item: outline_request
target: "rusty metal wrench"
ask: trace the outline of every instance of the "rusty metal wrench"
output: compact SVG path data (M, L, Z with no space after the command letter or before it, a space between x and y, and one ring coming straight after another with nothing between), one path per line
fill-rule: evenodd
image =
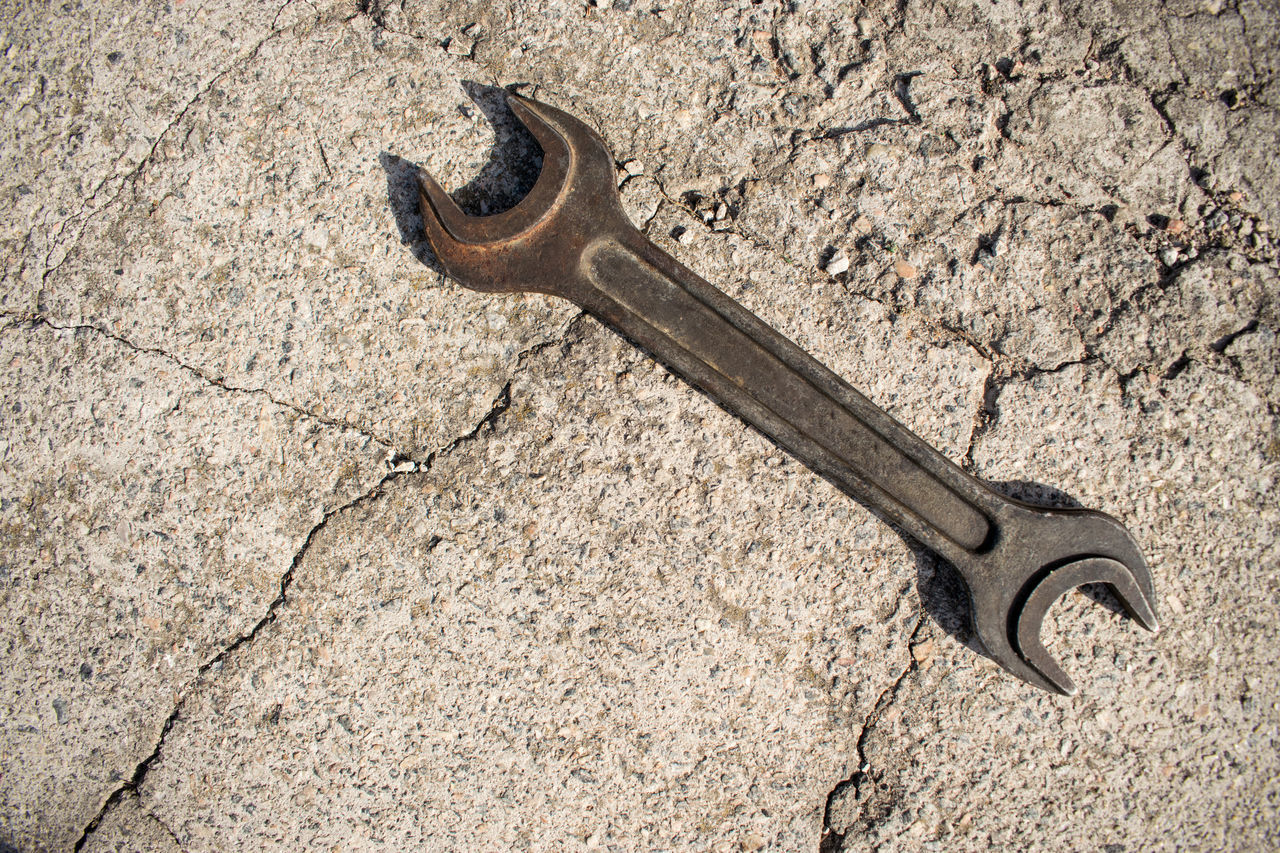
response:
M517 206L497 215L476 218L463 213L434 179L420 171L421 205L426 235L443 269L465 286L487 292L535 291L569 299L628 338L846 492L868 504L956 567L970 589L972 628L992 659L1037 687L1073 695L1076 687L1040 642L1041 621L1052 603L1066 591L1086 583L1106 583L1137 622L1156 631L1152 577L1133 538L1115 519L1096 511L1037 508L1002 496L962 470L785 337L650 242L629 221L620 203L614 159L597 133L567 113L528 98L510 95L507 102L545 152L541 174L528 195Z

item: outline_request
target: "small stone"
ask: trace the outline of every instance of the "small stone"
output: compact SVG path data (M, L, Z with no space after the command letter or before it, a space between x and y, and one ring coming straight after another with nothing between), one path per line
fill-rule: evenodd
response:
M703 618L695 619L694 628L700 633L708 631L712 627L712 623L710 620Z
M1177 263L1179 256L1178 252L1174 249L1170 248L1166 248L1159 253L1160 261L1167 267L1172 267Z
M848 257L842 253L838 253L826 265L825 270L828 274L834 276L847 271L850 267L850 261Z
M684 229L678 236L678 241L681 245L688 246L694 242L696 238L695 232L691 229Z
M868 159L874 159L886 156L890 153L891 149L888 145L881 143L873 143L868 146L866 155Z
M927 668L931 664L933 659L936 655L936 645L933 640L929 640L920 643L913 647L911 651L913 658L917 664L923 668Z
M722 202L716 209L714 218L718 221L726 218L728 211L727 205Z
M1238 191L1234 191L1228 194L1229 201L1233 204L1240 204L1244 198L1243 193Z
M643 174L645 170L643 162L638 159L632 159L624 162L623 167L627 174L634 177Z
M898 259L894 265L894 269L898 276L903 279L913 279L918 273L918 269L913 265L902 259Z
M832 179L830 175L826 173L821 173L813 175L813 184L816 189L825 189L831 185Z
M853 229L858 233L863 235L871 233L873 229L873 224L869 218L865 216L858 216L852 224Z
M307 245L319 251L324 251L328 247L330 240L330 234L328 230L322 227L316 227L307 232L304 241Z
M1167 232L1173 235L1177 235L1183 233L1186 228L1186 224L1183 219L1170 219L1166 227Z
M474 52L475 42L463 36L459 36L449 40L446 51L450 55L462 58L470 58Z

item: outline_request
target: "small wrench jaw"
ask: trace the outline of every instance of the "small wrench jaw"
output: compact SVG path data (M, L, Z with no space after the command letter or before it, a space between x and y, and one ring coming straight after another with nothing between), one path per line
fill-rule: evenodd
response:
M532 189L517 205L502 213L478 217L465 214L432 176L419 168L420 207L426 236L444 272L465 286L481 292L540 292L575 299L575 283L564 275L567 260L582 253L584 235L634 231L623 211L617 189L614 159L599 136L582 122L554 107L510 93L506 101L515 115L527 127L543 150L543 167Z
M992 551L981 570L962 560L955 561L969 583L974 630L991 658L1012 673L1042 689L1073 697L1078 689L1043 645L1040 638L1044 618L1055 601L1072 589L1091 583L1106 584L1131 617L1149 631L1158 631L1152 576L1136 544L1120 523L1103 513L1084 510L1046 510L1018 504L1011 506L1007 522L1014 539L1029 540L1017 535L1018 529L1033 530L1021 517L1039 517L1038 537L1029 541L1030 547L1004 549L998 541ZM1020 552L1015 555L1001 554L1002 550Z

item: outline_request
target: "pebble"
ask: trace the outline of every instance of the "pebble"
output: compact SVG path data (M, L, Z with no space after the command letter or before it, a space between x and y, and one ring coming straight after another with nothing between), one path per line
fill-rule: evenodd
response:
M847 271L850 266L850 261L848 257L842 253L838 253L826 265L825 270L828 274L834 276Z
M813 184L816 189L824 189L830 186L832 179L830 175L825 173L821 173L813 175Z
M1186 224L1184 220L1180 219L1171 219L1168 223L1166 227L1167 232L1171 234L1176 235L1183 233L1186 228Z
M629 176L637 176L643 174L645 170L643 162L638 159L632 159L627 161L623 164L623 168Z
M1167 267L1172 267L1177 263L1179 256L1178 252L1174 249L1170 248L1166 248L1159 253L1160 261Z
M904 279L912 279L918 274L918 268L903 259L898 259L893 266L898 276Z
M937 647L933 640L928 640L918 644L911 649L912 657L921 668L928 668L937 652Z

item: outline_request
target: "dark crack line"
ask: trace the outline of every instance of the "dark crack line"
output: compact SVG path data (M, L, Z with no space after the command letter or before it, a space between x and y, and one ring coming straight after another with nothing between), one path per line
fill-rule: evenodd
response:
M1051 367L1028 365L1018 369L1014 368L1010 359L1002 355L993 357L992 368L984 381L983 398L974 416L974 423L967 448L962 457L962 467L973 474L975 468L974 453L979 441L994 428L999 416L998 401L1005 388L1012 382L1026 382L1040 376L1055 375L1075 366L1099 364L1116 372L1098 356L1087 351L1084 358L1067 360Z
M164 830L164 831L173 842L176 848L180 853L186 849L176 834L166 821L162 820L151 811L144 809L145 814Z
M1259 322L1256 318L1250 320L1241 328L1223 336L1209 345L1210 349L1217 353L1222 354L1238 339L1255 331L1259 327Z
M8 328L14 328L23 322L41 325L59 331L94 333L113 341L137 353L155 356L163 359L209 385L232 394L246 394L262 396L276 406L292 411L298 415L333 428L354 432L388 448L394 453L396 458L419 462L412 454L402 452L396 448L392 439L378 435L369 429L342 419L332 417L306 408L302 405L278 398L266 389L233 385L218 377L208 374L202 369L184 361L177 356L162 349L138 344L115 332L92 324L79 324L61 325L41 314L0 313L0 317L10 321Z
M57 231L45 256L40 286L41 291L52 276L58 272L71 256L82 240L90 222L112 208L131 186L135 185L154 158L160 146L178 126L194 106L203 100L221 80L253 61L267 43L287 32L289 28L275 30L274 25L279 15L296 0L287 0L277 11L272 23L272 31L260 40L248 51L235 59L224 69L215 74L178 112L156 138L146 153L136 165L121 177L119 187L102 205L87 213L88 208L106 184L115 178L114 174L103 179L83 202L79 211L63 220L57 227ZM79 227L75 237L67 243L61 259L51 266L50 262L60 246L64 245L63 237L72 220L78 220ZM123 156L113 162L113 170L120 162Z
M857 765L852 775L835 786L828 796L824 809L823 834L819 844L819 853L839 853L843 848L843 842L848 832L836 833L830 826L831 810L837 797L852 786L855 798L860 794L862 785L869 777L870 765L866 757L866 748L869 737L876 729L886 710L896 701L897 695L907 678L920 668L913 651L920 641L920 635L927 623L927 615L922 608L908 641L907 665L892 683L880 695L863 722L856 746Z

